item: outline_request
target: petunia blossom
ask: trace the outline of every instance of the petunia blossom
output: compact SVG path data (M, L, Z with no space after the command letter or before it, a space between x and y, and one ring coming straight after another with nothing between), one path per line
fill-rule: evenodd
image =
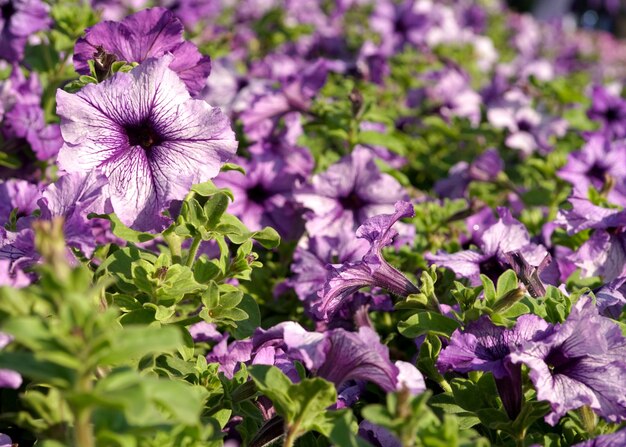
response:
M209 56L203 56L193 44L183 39L183 24L172 12L158 7L140 11L127 17L120 22L103 21L86 30L85 36L80 38L75 45L74 64L77 72L81 74L90 74L88 60L95 60L96 71L102 71L101 78L106 78L112 62L116 60L141 63L150 58L163 56L169 52L173 57L169 60L169 66L183 81L191 94L195 95L203 89L211 68Z
M538 399L548 401L551 405L552 410L545 418L546 422L554 426L566 412L586 405L608 421L617 422L626 419L626 397L623 391L623 386L626 381L626 365L623 360L626 353L626 341L619 326L611 320L601 316L592 300L584 296L575 304L565 322L548 329L542 336L526 343L510 354L511 361L515 364L525 364L530 370L530 378L535 386Z
M470 323L462 330L456 330L452 335L448 346L443 349L439 355L437 363L439 369L443 371L452 370L463 373L474 371L492 372L504 407L510 417L513 421L521 411L522 397L522 385L521 368L510 361L509 354L524 341L530 340L548 328L548 323L536 315L523 315L517 321L514 327L510 329L494 325L487 316L483 316L478 320Z
M58 157L58 165L67 172L83 172L99 169L109 181L112 207L121 221L137 230L161 230L170 220L162 215L173 200L182 200L193 184L206 181L216 176L222 164L232 157L238 146L229 122L218 108L214 108L203 101L191 99L184 84L173 71L168 68L172 60L171 54L158 59L150 59L128 73L120 73L98 85L90 84L74 95L61 90L57 91L57 111L61 119L61 130L64 142Z
M24 55L24 49L29 37L33 34L49 27L52 22L49 16L50 6L41 0L0 0L0 59L4 59L10 62L20 62Z
M414 216L412 203L399 201L395 206L395 213L378 215L366 220L356 231L357 237L367 240L370 244L369 250L360 261L350 262L335 266L329 264L327 280L324 286L318 293L318 300L312 303L316 316L323 319L329 319L332 314L337 311L347 297L361 288L368 286L382 288L400 296L407 296L418 291L417 287L403 274L388 263L382 255L382 249L392 243L398 232L391 227L401 218Z
M349 155L330 167L324 172L313 177L310 184L295 191L294 196L309 212L305 214L306 228L309 234L317 236L325 235L332 236L347 229L355 230L369 218L379 214L393 212L394 203L408 198L402 186L390 175L381 173L375 164L371 152L364 148L357 148Z
M518 250L522 253L530 265L539 266L547 254L546 248L531 243L528 233L524 225L511 216L510 210L503 208L498 208L499 219L482 233L478 237L477 243L479 250L465 250L450 254L440 251L435 254L428 254L424 257L431 263L448 268L456 273L457 277L468 278L472 284L480 285L480 273L495 279L508 268L509 264L506 254Z

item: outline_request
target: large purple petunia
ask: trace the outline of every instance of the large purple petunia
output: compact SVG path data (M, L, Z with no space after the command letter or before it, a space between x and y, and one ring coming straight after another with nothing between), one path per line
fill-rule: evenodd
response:
M626 364L623 359L626 354L626 341L619 326L611 320L600 315L591 298L584 297L579 300L564 323L550 328L544 332L543 336L527 342L510 354L511 361L516 364L523 363L530 369L529 375L537 391L537 399L550 402L552 410L545 418L546 422L554 426L566 412L586 405L604 418L612 422L616 422L626 419L626 397L623 392L626 381Z
M232 157L238 147L229 121L218 108L214 108L203 101L191 99L184 84L168 66L172 60L171 54L158 59L150 59L128 73L120 73L98 85L90 84L74 95L59 90L57 94L57 111L61 119L61 129L64 141L58 157L59 166L69 172L82 172L100 169L109 181L112 206L122 222L138 230L161 229L168 221L161 213L174 200L182 200L193 184L206 181L216 176L222 164Z
M86 30L85 36L79 39L75 45L74 64L77 72L81 74L90 74L88 60L96 60L96 70L108 70L107 61L116 60L140 63L152 57L160 57L168 53L173 55L169 66L183 81L192 95L196 95L204 88L206 79L210 73L211 67L209 56L203 56L193 44L183 39L183 25L173 13L163 8L150 8L126 17L122 22L104 21Z

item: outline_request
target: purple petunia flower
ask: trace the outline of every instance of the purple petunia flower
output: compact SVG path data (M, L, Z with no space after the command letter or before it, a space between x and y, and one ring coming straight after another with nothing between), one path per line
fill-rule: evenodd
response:
M327 277L327 265L333 263L341 264L360 260L368 250L368 245L365 240L356 238L352 233L339 236L323 236L308 238L298 245L294 253L291 268L293 275L289 283L294 289L300 300L307 302L313 301L317 296L317 292L323 287Z
M39 104L16 104L5 114L5 122L3 133L7 138L20 139L26 140L39 160L49 160L56 156L62 144L61 134L58 124L46 124L44 118L44 113Z
M541 114L532 106L531 99L520 90L514 89L505 93L502 100L492 105L487 112L488 121L494 127L508 130L506 141L507 146L521 151L523 155L527 156L538 150L544 153L552 149L548 139L554 135L562 137L567 129L567 122L562 119L554 118Z
M383 427L374 424L364 419L359 425L358 436L364 439L375 447L401 447L402 445L400 441L390 431Z
M399 219L414 216L414 210L412 204L408 202L397 202L395 206L395 213L378 215L367 220L357 230L357 237L367 240L370 244L370 249L359 262L348 262L338 266L328 265L329 270L326 282L322 290L318 291L318 300L312 303L313 310L318 318L328 320L333 313L337 311L347 297L361 288L366 286L380 287L400 296L407 296L418 291L417 287L403 274L389 264L382 256L382 249L392 243L398 232L392 228Z
M15 209L17 218L30 216L37 207L36 203L41 196L40 188L36 185L23 180L12 179L4 182L0 182L0 226L4 226L8 222L11 212Z
M7 435L0 433L0 447L11 447L14 445L11 438Z
M511 420L515 419L521 410L522 394L521 367L511 363L509 355L515 348L527 340L531 340L548 328L548 323L536 315L523 315L517 321L515 326L510 329L494 325L487 316L482 316L479 320L469 323L462 331L457 329L452 335L448 346L440 352L437 363L439 369L443 371L452 370L463 373L474 371L492 372L505 409Z
M240 118L244 126L244 130L248 138L255 141L271 138L276 131L281 118L292 116L299 122L300 113L308 111L314 97L326 82L328 68L326 60L319 60L313 64L309 63L305 69L286 79L282 82L283 88L279 90L268 89L267 91L255 98L251 106L241 114Z
M330 167L327 171L312 178L311 184L303 187L294 193L295 198L311 211L305 215L307 232L312 235L327 235L332 236L347 229L355 229L367 219L376 215L391 212L396 201L408 199L405 190L391 175L381 173L375 164L371 152L364 148L360 148Z
M139 230L160 229L170 221L160 214L175 200L182 200L193 184L209 180L217 175L222 164L232 157L238 146L228 120L219 110L202 101L191 99L183 83L172 70L168 69L173 56L167 55L159 59L150 59L128 73L120 73L98 85L90 84L74 95L58 90L57 95L57 111L61 118L61 131L65 142L59 154L58 162L60 167L69 172L82 172L99 169L109 181L112 207L123 223Z
M449 254L441 251L436 254L428 254L424 257L431 263L448 268L456 273L457 277L468 278L472 284L476 285L480 284L480 273L485 274L491 278L495 279L506 270L509 263L506 254L513 251L520 250L531 266L539 266L547 254L545 248L530 243L529 235L524 225L512 217L509 210L505 208L498 208L499 218L497 222L492 225L479 235L478 250L467 250Z
M530 377L537 391L537 399L549 401L552 411L545 418L546 422L554 426L566 412L587 405L604 418L612 422L620 421L626 419L626 397L623 391L623 386L626 381L626 364L623 360L626 353L626 341L619 326L610 319L600 316L594 303L589 297L583 297L575 305L565 322L550 328L540 337L525 343L509 356L514 364L524 363L530 370Z
M589 200L572 196L569 200L572 206L572 210L560 210L557 219L557 223L564 224L569 234L574 234L587 229L595 230L589 239L569 258L575 265L581 269L584 276L594 276L599 275L603 277L605 281L611 281L623 275L626 268L626 212L615 209L603 208L592 204Z
M601 130L608 138L621 138L626 137L626 101L620 97L612 94L604 88L600 86L594 86L592 93L592 103L591 107L587 112L588 117L601 123Z
M603 286L594 292L599 313L606 317L618 320L621 313L626 303L626 278L622 277L608 283Z
M64 218L63 232L68 246L78 249L89 258L92 254L97 242L94 233L100 229L100 219L87 219L89 213L104 214L112 212L111 204L108 198L108 181L100 172L92 171L88 173L75 173L64 175L44 190L38 204L41 210L41 217L47 221L59 216Z
M253 345L251 340L237 340L229 345L228 340L229 334L225 333L222 339L213 347L212 351L207 354L206 358L209 363L220 363L219 371L224 373L227 378L232 379L234 374L239 368L240 363L247 362L251 359Z
M447 69L436 72L430 73L426 77L428 85L425 89L424 93L428 99L434 102L438 109L439 114L448 121L453 117L467 118L471 122L473 126L477 126L480 120L480 108L482 101L481 96L471 88L468 75L456 69Z
M379 338L375 331L368 327L361 327L358 332L350 332L343 329L335 329L324 333L308 332L295 323L287 323L283 329L284 342L288 349L291 356L303 362L306 367L316 375L332 382L340 389L342 385L351 380L363 380L375 383L387 392L391 392L406 387L414 394L422 392L425 388L422 376L413 365L404 362L399 366L390 361L388 348L381 343Z
M79 39L75 45L74 62L76 71L81 74L90 74L88 60L95 60L96 71L103 70L102 78L106 78L112 62L116 60L141 63L151 58L159 58L170 52L173 56L169 61L169 66L184 82L191 95L195 95L201 91L211 70L210 58L200 54L195 45L183 39L183 25L173 13L163 8L150 8L128 16L121 22L104 21L86 30L85 36Z
M599 436L593 439L576 444L571 447L623 447L626 443L626 429L622 429L614 433Z
M608 191L607 199L611 202L622 206L626 205L626 143L622 141L613 141L601 134L592 134L587 142L580 151L574 152L569 154L567 163L562 169L558 171L558 175L570 183L583 195L587 195L588 189L592 187L599 191L603 190L609 178L615 180L615 186Z
M49 27L52 21L49 16L49 6L45 3L39 0L0 0L0 59L4 59L10 62L18 62L23 58L25 46L29 37L33 34Z
M504 163L498 153L495 149L488 149L469 164L466 162L460 162L451 167L447 178L438 180L435 185L435 192L442 197L453 198L461 198L466 196L468 187L471 181L478 181L487 182L496 180L499 173L504 169Z
M240 158L233 161L245 168L245 176L237 171L229 171L221 173L214 181L217 186L230 188L233 193L235 199L229 210L241 219L244 224L252 231L259 230L266 226L270 226L276 229L283 238L293 240L299 239L304 230L301 207L293 199L291 192L297 184L301 181L302 177L289 172L290 168L283 159L269 154L252 157L250 161Z
M29 228L24 228L17 232L10 232L0 226L0 283L4 285L8 285L16 287L23 287L29 284L34 279L33 275L25 272L39 260L39 254L36 252L34 244L34 232Z

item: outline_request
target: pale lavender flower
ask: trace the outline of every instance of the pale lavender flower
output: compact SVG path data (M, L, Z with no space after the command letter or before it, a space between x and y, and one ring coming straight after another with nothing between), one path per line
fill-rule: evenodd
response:
M592 134L587 142L580 151L576 151L569 154L567 164L558 171L558 175L570 183L582 194L586 195L591 186L600 192L611 178L615 182L615 186L608 191L607 198L610 202L624 206L626 205L626 143L622 141L612 141L603 134Z
M191 95L195 95L201 91L210 72L211 66L209 57L201 55L195 45L183 39L183 24L172 12L162 8L150 8L131 15L120 22L104 21L86 30L85 36L79 39L75 45L74 64L77 72L81 74L89 74L88 60L95 60L95 67L98 75L105 79L109 74L110 64L116 60L141 63L151 58L158 58L170 53L169 68L175 72L185 84Z
M545 418L546 422L554 426L566 412L586 405L608 421L617 422L626 419L626 397L623 391L623 386L626 381L626 364L623 360L626 353L626 341L619 326L610 319L600 316L594 303L589 297L583 297L576 303L566 321L548 329L539 337L525 343L509 356L514 364L524 363L530 370L530 377L537 391L537 400L547 400L551 405L552 410Z
M238 146L228 120L220 111L203 101L191 99L184 84L172 70L168 69L173 56L167 55L159 59L150 59L128 73L120 73L98 85L90 84L74 95L61 90L57 91L57 112L61 118L61 131L65 142L59 154L58 162L60 167L69 172L83 172L99 169L109 181L112 207L123 223L139 230L162 229L170 220L161 214L175 200L182 200L193 184L204 182L216 176L222 164L232 157Z
M221 333L217 329L215 324L202 321L193 325L188 328L189 332L195 342L213 341L214 342L220 341L223 337Z
M295 115L295 119L299 121L300 113L307 112L312 103L313 98L325 83L328 71L327 61L319 60L313 64L309 63L305 69L284 81L282 89L277 90L269 89L254 100L250 108L244 111L240 117L247 137L254 141L270 138L275 133L282 118L289 115Z
M612 95L608 90L600 86L594 86L592 90L592 103L591 108L586 112L589 118L600 122L601 126L601 130L608 138L622 138L626 136L626 100L616 95Z
M477 245L479 250L467 250L449 254L441 251L436 254L428 254L424 257L430 263L448 268L456 273L457 277L468 278L472 284L476 285L480 284L480 273L485 274L491 278L495 279L506 270L509 264L506 254L513 251L520 250L531 266L539 266L547 254L546 248L531 243L528 233L524 225L512 217L509 210L505 208L497 208L500 218L480 235Z
M16 62L21 60L24 55L24 48L29 37L33 34L49 27L52 21L49 16L49 6L45 3L39 0L0 0L0 59L4 59L10 62Z
M390 361L388 348L381 343L379 338L375 331L368 327L361 327L358 332L350 332L343 329L335 329L324 333L308 332L296 324L285 325L283 335L285 344L289 349L289 353L300 361L316 375L334 383L339 389L350 380L362 380L375 383L388 392L398 390L409 385L409 389L416 394L422 392L426 386L420 381L421 375L412 364L401 364L402 372L399 367Z
M621 313L626 303L626 284L626 278L622 277L614 280L604 285L594 292L596 299L598 310L601 315L618 320Z
M0 226L0 281L6 285L13 285L17 287L22 287L27 285L34 279L33 275L27 272L40 258L34 247L34 232L29 228L24 228L17 232L10 232Z
M0 447L11 447L14 445L11 438L7 435L0 433Z
M393 212L395 202L409 198L403 188L394 178L387 174L382 174L375 164L371 152L360 147L324 172L313 177L310 184L301 188L294 193L295 199L311 212L305 214L307 232L312 235L327 235L332 236L348 229L354 230L368 218L385 213Z
M212 363L219 363L219 371L225 374L227 378L232 379L235 373L239 369L240 363L251 361L252 351L252 340L238 340L230 344L228 342L229 334L225 333L223 337L206 356L207 362Z
M300 300L310 303L317 297L317 293L325 284L328 272L326 266L333 263L346 263L360 260L368 250L369 243L362 239L358 239L351 233L346 233L336 236L321 236L307 238L300 243L294 252L291 270L293 275L288 284L293 287Z
M581 269L584 276L594 276L599 275L603 277L605 281L611 281L623 275L626 267L626 212L615 209L603 208L592 204L589 200L572 196L569 200L572 206L572 210L560 210L556 222L565 226L569 234L574 234L587 229L595 230L589 239L573 254L569 258L575 265Z
M245 169L245 176L237 171L229 171L221 173L215 178L214 183L218 186L228 188L232 191L235 199L229 209L231 213L239 217L248 228L253 231L259 230L266 226L270 226L276 229L283 238L290 240L296 240L302 235L304 228L301 206L296 203L292 196L292 190L304 178L299 175L292 174L284 158L267 154L257 156L253 155L249 161L240 158L233 161Z
M108 183L106 178L100 173L95 170L88 173L75 173L64 175L44 190L38 204L41 210L41 218L48 220L58 217L64 217L63 231L68 246L78 249L89 258L92 254L97 244L95 233L101 229L100 218L88 219L87 217L90 213L105 214L112 212L111 204L108 198Z
M504 94L502 100L490 106L487 112L487 116L490 124L499 129L505 129L509 132L506 141L507 146L521 151L523 155L527 156L536 151L547 152L551 149L549 138L553 136L563 136L567 128L567 122L562 119L550 117L539 112L532 105L532 100L519 90L513 89Z
M447 69L431 73L426 76L428 84L424 92L427 98L432 101L438 107L438 111L442 117L448 120L452 119L453 117L466 118L471 122L473 126L477 126L480 120L480 108L482 101L481 96L471 88L468 74L456 69Z
M0 227L7 223L12 211L16 209L16 218L26 217L31 215L37 208L36 202L41 196L40 188L35 184L23 180L13 179L2 182L0 180Z
M463 162L459 162L450 168L447 178L436 181L434 189L440 196L450 198L461 198L466 196L468 187L471 181L479 181L486 182L495 181L504 167L504 163L496 149L489 149L474 159L471 163Z

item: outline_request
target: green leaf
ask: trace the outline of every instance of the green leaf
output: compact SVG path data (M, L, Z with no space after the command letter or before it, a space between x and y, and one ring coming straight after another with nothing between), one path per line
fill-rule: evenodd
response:
M434 312L426 311L421 311L411 316L407 319L398 323L398 329L401 334L408 338L414 338L427 333L431 333L448 337L461 325L457 321Z
M497 286L497 294L498 298L502 298L505 294L517 288L518 286L518 278L513 270L508 270L498 277Z
M204 206L204 214L206 217L206 228L211 229L215 228L218 224L222 216L228 207L229 203L229 199L228 195L223 192L217 192L207 200Z
M254 365L249 368L250 374L260 392L271 399L279 415L283 416L288 426L296 430L298 436L317 427L317 423L328 407L336 402L337 395L333 384L321 378L306 379L297 384L293 384L279 369L273 366L261 365Z
M125 363L139 358L148 354L156 354L169 352L173 351L183 343L181 334L178 328L172 327L140 327L130 326L120 330L114 331L104 336L109 344L99 352L92 361L98 365L109 365Z
M126 241L135 243L146 242L154 239L157 235L137 231L130 228L121 222L115 213L109 214L89 214L89 218L97 217L109 220L111 223L111 231L117 236Z
M222 172L233 171L237 171L243 174L243 175L247 175L245 169L241 166L234 163L226 163L221 167L220 171Z
M52 362L38 359L36 354L25 352L12 352L0 351L0 368L13 370L33 380L44 382L63 389L69 388L76 381L76 374L75 370L64 367Z
M277 368L273 366L265 365L254 365L248 368L249 373L256 385L258 390L272 400L278 414L292 421L296 412L291 408L296 405L291 400L289 393L289 389L293 384L290 379Z
M496 299L496 290L493 281L485 275L481 274L480 276L483 287L483 291L487 304L490 305L494 303Z
M237 327L232 332L233 337L237 339L243 339L252 335L256 329L261 326L261 316L259 306L252 296L245 294L238 306L238 308L247 314L247 318L237 322Z
M164 278L159 284L156 290L156 297L161 302L173 304L181 300L187 294L191 294L203 290L205 286L196 282L192 271L189 267L178 264L174 264L168 268Z
M261 230L252 233L251 237L259 243L264 247L268 249L276 248L280 243L280 236L277 231L270 227L266 227Z

